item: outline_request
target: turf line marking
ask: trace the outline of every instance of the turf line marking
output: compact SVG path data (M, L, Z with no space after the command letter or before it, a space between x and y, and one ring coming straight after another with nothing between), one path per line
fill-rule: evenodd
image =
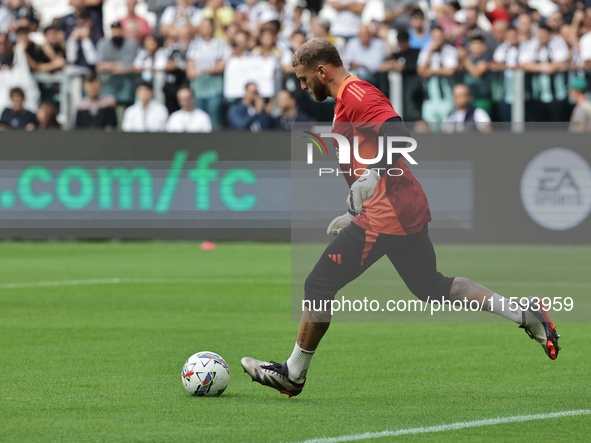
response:
M285 279L186 279L151 279L129 278L108 278L104 279L67 280L59 281L25 282L0 284L0 289L12 289L29 288L50 287L73 286L104 285L129 284L173 284L177 283L190 284L280 284L289 284L291 280Z
M471 421L467 422L460 422L426 427L410 428L391 431L371 432L360 434L356 434L307 440L303 443L333 443L362 440L385 437L392 437L413 434L419 434L440 432L501 424L522 422L571 416L590 415L591 410L587 409L583 409L541 414L513 416Z

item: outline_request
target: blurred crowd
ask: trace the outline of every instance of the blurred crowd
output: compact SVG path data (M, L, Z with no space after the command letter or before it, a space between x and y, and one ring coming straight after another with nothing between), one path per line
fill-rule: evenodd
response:
M47 129L60 127L60 83L34 73L59 73L83 77L83 97L76 105L75 128L138 131L205 132L222 128L253 131L289 129L292 122L331 121L334 102L314 104L308 94L302 93L291 63L292 54L309 38L321 37L335 43L349 71L390 94L389 72L401 72L404 120L416 122L416 129L428 130L431 122L445 122L444 131L488 130L490 121L510 122L514 98L514 77L517 69L525 72L525 120L538 122L571 121L573 130L584 131L591 129L591 104L587 98L588 70L591 74L591 0L455 0L202 0L146 0L148 13L139 14L137 0L126 0L127 14L112 23L104 23L102 0L69 0L72 12L41 27L41 15L28 0L0 0L0 129Z

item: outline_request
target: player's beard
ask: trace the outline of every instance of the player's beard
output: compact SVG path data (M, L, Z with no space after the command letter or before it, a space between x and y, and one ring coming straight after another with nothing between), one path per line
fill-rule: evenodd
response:
M328 94L327 87L321 83L315 78L313 78L312 81L311 95L317 102L321 102L325 101L328 96Z

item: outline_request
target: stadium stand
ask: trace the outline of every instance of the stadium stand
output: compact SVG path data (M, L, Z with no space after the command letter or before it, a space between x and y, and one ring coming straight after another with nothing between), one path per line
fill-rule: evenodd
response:
M578 79L590 81L587 70L591 68L591 7L581 0L532 0L528 1L488 0L469 1L426 0L328 0L320 3L301 0L146 0L31 0L0 0L0 111L7 107L9 89L19 87L26 91L26 107L34 113L42 101L59 107L58 119L63 129L74 129L77 109L83 97L83 77L97 70L105 96L116 98L119 123L126 108L133 104L135 87L142 82L152 82L155 99L165 105L170 115L179 108L175 92L188 83L196 96L196 107L209 113L214 129L237 127L228 121L229 109L242 101L246 84L254 81L272 119L278 119L282 111L276 100L279 92L286 89L297 101L297 106L314 121L330 120L333 103L313 107L308 96L302 92L290 66L291 55L307 38L322 37L334 42L351 72L375 84L390 97L395 108L409 121L428 121L432 130L453 111L452 90L457 83L469 86L473 106L486 112L493 122L569 121L575 102L569 95L569 85ZM114 40L111 35L113 28L118 32ZM119 56L124 57L123 63L116 63Z

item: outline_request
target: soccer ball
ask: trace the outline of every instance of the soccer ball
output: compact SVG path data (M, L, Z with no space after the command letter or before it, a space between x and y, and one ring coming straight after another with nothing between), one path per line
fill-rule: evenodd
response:
M207 351L203 351L190 356L184 364L181 376L182 382L187 391L194 396L220 396L228 386L230 375L228 365L222 357L215 353Z

